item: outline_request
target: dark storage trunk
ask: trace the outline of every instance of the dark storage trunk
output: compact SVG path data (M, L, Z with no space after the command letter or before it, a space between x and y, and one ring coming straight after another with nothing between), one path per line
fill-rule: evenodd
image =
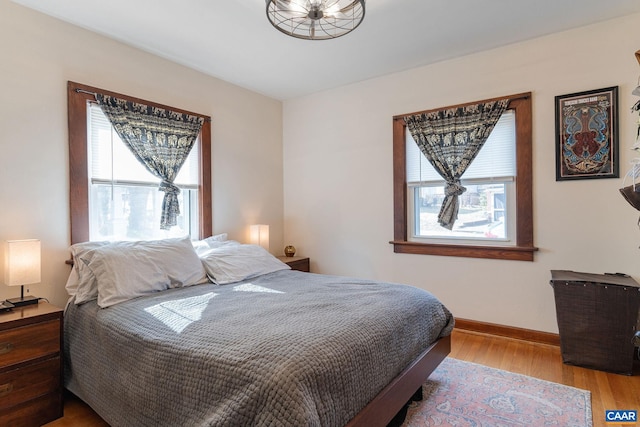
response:
M633 279L628 276L592 274L561 270L551 270L551 284L554 290L557 317L563 362L570 365L574 365L627 375L631 375L633 371L634 347L634 337L640 325L640 285Z

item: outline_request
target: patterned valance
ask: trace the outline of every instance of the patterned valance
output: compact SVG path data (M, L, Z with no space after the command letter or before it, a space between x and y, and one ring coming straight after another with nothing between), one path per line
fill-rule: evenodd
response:
M168 229L177 223L176 219L180 212L179 204L177 196L180 192L179 188L174 185L174 181L196 140L202 126L204 118L125 100L106 95L97 94L96 98L105 115L110 121L116 132L138 160L155 176L162 180L158 190L165 192L160 223L160 229Z
M421 151L446 182L445 191L445 197L439 213L438 220L441 226L451 230L457 218L459 206L458 197L467 190L460 183L461 177L483 146L497 122L509 103L509 99L503 99L498 101L492 101L422 113L404 117L407 127Z

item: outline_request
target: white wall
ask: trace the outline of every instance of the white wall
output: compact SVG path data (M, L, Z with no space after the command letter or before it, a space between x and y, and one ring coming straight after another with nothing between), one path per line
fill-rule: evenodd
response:
M285 244L295 244L300 255L311 256L312 271L402 282L430 290L444 302L457 317L557 333L553 292L549 284L551 268L593 272L625 272L640 280L640 231L636 224L639 214L618 194L623 178L555 182L554 96L619 85L621 176L625 175L633 152L629 149L635 140L637 115L632 117L629 107L638 99L630 94L637 84L640 68L633 53L640 48L640 14L391 75L284 102ZM534 240L539 249L533 262L491 260L418 255L395 254L389 241L393 239L392 174L392 116L401 114L529 91L533 92Z
M212 136L213 224L215 233L228 232L231 238L247 242L250 223L265 223L271 226L271 241L274 253L281 253L283 245L282 140L282 102L259 95L38 13L4 0L0 1L0 173L0 243L10 239L41 238L43 255L42 284L30 286L31 294L49 299L52 303L63 306L68 298L64 288L69 269L63 262L68 258L69 234L69 195L66 85L69 80L212 116ZM0 285L0 299L19 296L19 289ZM0 261L0 284L3 280L4 266Z

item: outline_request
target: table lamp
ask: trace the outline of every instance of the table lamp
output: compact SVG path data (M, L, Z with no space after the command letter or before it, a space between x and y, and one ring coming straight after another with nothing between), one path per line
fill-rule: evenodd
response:
M250 225L250 241L252 244L259 245L268 251L269 249L269 225L260 224Z
M27 240L14 240L6 241L5 252L5 278L4 283L8 286L21 286L21 294L20 298L15 298L7 299L7 301L17 307L38 303L39 298L28 295L24 296L24 285L40 283L41 279L41 240L33 239Z

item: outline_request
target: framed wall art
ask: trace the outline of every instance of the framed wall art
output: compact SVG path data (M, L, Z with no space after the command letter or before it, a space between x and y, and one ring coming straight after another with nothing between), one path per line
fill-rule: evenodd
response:
M555 97L556 159L556 181L582 179L607 178L619 178L618 153L619 149L618 134L618 86L564 95Z

